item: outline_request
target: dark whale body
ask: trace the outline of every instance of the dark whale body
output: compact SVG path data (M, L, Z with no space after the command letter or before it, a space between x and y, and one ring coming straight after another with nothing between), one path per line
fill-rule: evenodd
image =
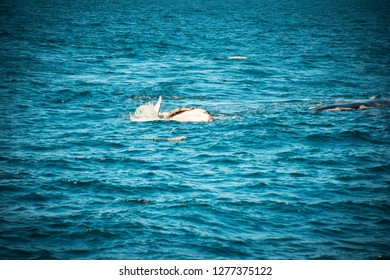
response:
M362 110L380 107L390 107L390 100L388 99L384 99L380 94L372 99L360 102L346 103L340 104L336 104L315 108L315 111L343 111L358 110Z

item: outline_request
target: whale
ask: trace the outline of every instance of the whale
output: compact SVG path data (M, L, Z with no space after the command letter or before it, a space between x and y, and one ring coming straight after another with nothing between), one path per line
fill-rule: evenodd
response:
M157 102L154 107L155 110L160 117L161 115L164 120L182 122L213 122L214 118L210 115L210 113L203 109L199 108L179 108L169 112L166 114L160 114L160 112L162 101L162 96L160 96Z
M381 107L390 107L390 99L385 99L382 95L378 95L373 98L368 100L358 102L335 104L314 108L314 110L318 112L325 111L346 111L359 110L363 110Z

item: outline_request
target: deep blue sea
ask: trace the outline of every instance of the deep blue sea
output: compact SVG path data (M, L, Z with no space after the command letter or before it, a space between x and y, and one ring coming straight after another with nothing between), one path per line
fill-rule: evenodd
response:
M340 112L316 112L310 108L322 105L368 99L378 94L390 97L390 2L385 0L164 0L31 0L0 0L0 259L390 259L390 108ZM159 96L163 97L162 110L166 112L181 107L200 107L210 112L216 120L211 123L183 123L172 121L134 122L130 117L140 105L156 102Z

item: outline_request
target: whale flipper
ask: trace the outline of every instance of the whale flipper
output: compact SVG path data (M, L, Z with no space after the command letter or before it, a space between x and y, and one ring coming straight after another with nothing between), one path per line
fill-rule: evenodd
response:
M162 96L160 96L157 102L154 107L157 114L158 116L161 106L162 100Z

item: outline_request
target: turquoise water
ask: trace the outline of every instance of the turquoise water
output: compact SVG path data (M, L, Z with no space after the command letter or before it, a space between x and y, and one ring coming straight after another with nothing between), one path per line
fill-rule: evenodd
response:
M64 1L19 1L3 0L0 4L0 110L0 259L390 259L390 161L389 108L381 108L349 112L316 112L310 108L328 104L358 101L379 94L389 97L390 80L390 6L388 1L353 1L222 0ZM202 107L216 118L213 123L131 122L131 116L140 105L156 102L160 94L163 98L162 110L167 112L179 107Z

